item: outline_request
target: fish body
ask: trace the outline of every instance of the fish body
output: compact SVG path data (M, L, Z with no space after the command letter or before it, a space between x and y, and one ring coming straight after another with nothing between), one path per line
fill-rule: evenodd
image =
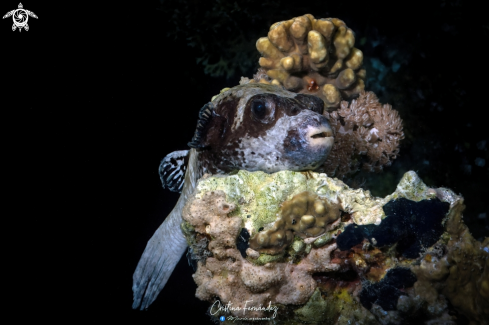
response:
M193 192L199 179L204 173L217 174L225 174L242 169L250 171L263 171L269 173L285 170L299 171L314 170L323 164L333 145L333 132L326 118L322 114L324 107L323 101L318 97L290 92L279 86L256 83L250 83L232 88L222 93L201 109L194 136L189 144L190 150L176 151L166 156L161 162L159 171L163 186L173 191L181 192L180 198L172 211L148 242L133 276L134 308L145 309L153 302L166 283L174 268L187 248L187 243L180 228L182 210L188 198Z

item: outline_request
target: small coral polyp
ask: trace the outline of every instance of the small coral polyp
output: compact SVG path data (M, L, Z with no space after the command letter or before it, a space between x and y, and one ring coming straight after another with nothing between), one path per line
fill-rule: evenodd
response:
M384 198L376 198L361 190L353 190L340 181L315 172L303 173L284 171L269 175L259 172L241 171L233 176L208 176L201 179L183 211L184 222L182 226L190 246L199 252L193 254L198 266L193 277L198 286L196 296L200 299L233 306L233 309L220 311L213 316L268 317L275 324L301 323L324 324L390 324L439 323L454 324L459 319L475 324L489 324L489 238L482 243L473 239L462 221L463 199L447 189L427 187L414 172L405 173L395 192ZM461 316L454 316L454 308Z
M361 69L363 61L363 53L358 49L354 47L355 40L353 32L342 20L335 18L326 18L316 19L309 14L285 21L277 22L271 26L267 37L260 38L256 44L258 50L262 55L259 61L260 65L266 72L271 81L267 78L259 78L258 82L282 85L287 89L295 92L313 94L323 99L328 108L334 108L338 107L342 99L347 100L357 97L364 88L365 70Z
M398 155L400 142L404 137L402 121L397 111L388 104L381 104L374 93L362 91L357 99L350 102L342 101L339 110L324 113L335 133L335 143L324 164L322 170L329 175L341 178L348 174L351 174L361 169L373 172L381 172L385 166L389 166ZM361 157L362 155L367 159L352 159L352 157Z

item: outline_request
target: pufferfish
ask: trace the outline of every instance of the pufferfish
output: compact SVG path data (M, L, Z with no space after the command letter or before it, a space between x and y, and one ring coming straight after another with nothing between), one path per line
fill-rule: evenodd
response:
M234 87L222 93L204 106L200 111L195 133L188 145L191 149L173 152L167 155L160 164L159 171L163 187L181 193L175 207L149 240L133 276L133 308L146 309L156 298L165 285L173 270L187 248L187 243L180 228L183 207L195 188L198 180L206 173L213 174L227 174L242 169L250 171L261 171L272 173L283 170L298 171L314 170L324 163L334 143L333 132L326 117L323 116L324 102L318 97L290 92L279 86L256 83L249 83Z

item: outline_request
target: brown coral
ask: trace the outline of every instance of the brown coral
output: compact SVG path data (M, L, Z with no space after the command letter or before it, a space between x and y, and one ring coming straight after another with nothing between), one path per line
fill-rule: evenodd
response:
M206 192L201 199L191 198L183 211L183 219L191 224L197 233L211 236L209 247L214 257L208 257L205 262L199 261L197 270L193 277L198 286L196 294L199 299L212 301L217 296L225 304L231 303L234 309L229 310L236 316L257 317L267 316L265 311L242 309L246 307L260 307L269 304L297 305L306 303L317 287L317 283L313 278L313 273L335 271L339 268L338 264L331 263L331 252L336 249L336 243L312 250L298 265L287 263L269 263L263 266L255 265L243 258L236 246L236 239L240 231L242 221L240 217L230 217L226 215L234 209L234 205L225 201L225 195L222 191Z
M309 14L285 21L277 22L271 26L267 37L260 38L255 45L262 56L259 61L260 65L271 79L271 83L267 78L259 77L255 81L283 85L286 89L296 92L316 95L324 100L327 108L337 108L342 98L348 100L356 97L364 88L365 70L361 68L363 61L363 53L358 49L353 47L355 40L353 33L342 20L335 18L316 19Z
M414 266L413 271L417 276L418 280L415 284L416 294L423 298L429 305L436 305L446 297L454 307L468 318L471 324L489 324L489 237L482 243L475 240L462 220L462 213L465 208L462 197L457 197L447 218L445 237L447 240L446 244L436 251L428 251L419 266ZM443 196L442 190L438 189L439 198Z
M384 166L389 166L398 155L400 140L404 138L402 127L402 121L397 112L388 104L380 104L377 97L374 93L362 91L359 97L350 103L342 101L340 110L329 112L323 114L329 118L330 124L335 132L335 143L324 165L324 170L328 175L340 178L347 174L357 171L360 166L365 170L378 172L382 170ZM363 159L362 155L366 156L367 160Z
M316 237L324 233L327 229L327 225L340 218L339 206L319 198L316 194L306 191L296 195L290 200L283 203L281 209L281 217L275 221L271 227L256 234L250 241L250 248L259 252L269 254L277 254L290 245L295 235L302 238L311 237Z

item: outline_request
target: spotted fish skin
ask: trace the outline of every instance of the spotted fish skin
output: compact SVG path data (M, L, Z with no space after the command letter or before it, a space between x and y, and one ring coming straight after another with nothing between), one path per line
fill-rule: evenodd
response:
M252 171L260 170L271 173L283 170L299 171L304 170L313 170L323 164L333 144L332 130L327 120L322 114L324 104L322 100L314 96L293 93L285 90L278 86L261 84L249 84L235 87L218 96L213 102L212 115L198 136L199 141L192 144L197 148L201 148L199 159L204 167L211 173L227 173L241 169Z
M165 157L160 166L160 177L165 188L182 193L176 205L148 243L133 276L134 308L145 309L153 302L166 283L174 268L187 248L187 244L180 228L183 206L194 190L198 180L204 173L225 174L242 169L253 171L260 170L269 173L285 170L299 171L314 170L323 164L333 145L333 132L327 120L322 114L324 107L323 101L318 97L290 92L279 86L253 83L234 87L222 93L201 109L194 136L189 145L191 150L174 152Z

